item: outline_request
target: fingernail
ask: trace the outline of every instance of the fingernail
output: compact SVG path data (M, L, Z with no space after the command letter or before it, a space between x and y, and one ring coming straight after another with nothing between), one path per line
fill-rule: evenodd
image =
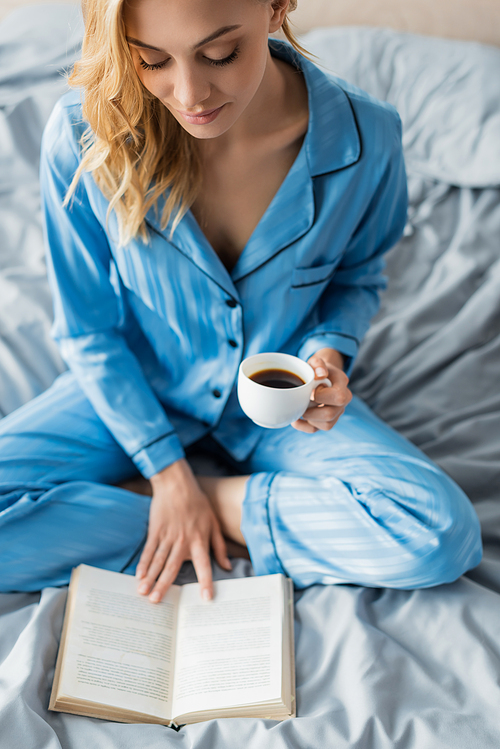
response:
M143 584L139 586L138 591L140 594L144 594L148 592L148 585L145 583L143 583Z
M320 367L316 369L315 372L318 377L326 377L328 373L327 372L323 367Z
M151 594L150 599L151 601L155 603L159 602L161 597L159 592L155 592Z
M212 597L209 589L204 589L202 592L202 599L206 601L210 601Z
M136 571L136 577L137 579L141 579L144 575L143 571L138 569Z
M226 557L225 561L225 565L228 570L232 570L232 564L228 557Z

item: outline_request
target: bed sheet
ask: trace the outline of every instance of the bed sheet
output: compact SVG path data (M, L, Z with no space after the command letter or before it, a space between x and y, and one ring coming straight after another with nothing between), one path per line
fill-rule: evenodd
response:
M320 749L496 749L500 744L500 448L499 366L500 362L500 154L497 128L500 116L500 50L365 28L314 31L303 41L325 66L376 96L392 101L402 114L410 193L410 211L404 238L388 255L389 284L380 310L364 342L353 375L353 388L386 420L419 445L463 486L475 503L484 527L485 559L477 569L453 584L422 591L399 591L348 586L315 586L296 593L297 718L281 723L249 719L211 721L175 731L161 726L128 725L49 712L47 708L67 589L48 588L36 594L0 595L0 749L113 749L175 747L274 749L289 747ZM82 31L79 17L67 6L20 9L0 26L0 411L5 414L46 388L64 367L50 339L51 305L45 278L37 177L38 149L42 126L65 85L61 74L77 56ZM233 576L253 574L248 561L236 560ZM185 564L178 582L194 580L191 565ZM228 576L215 567L215 577Z

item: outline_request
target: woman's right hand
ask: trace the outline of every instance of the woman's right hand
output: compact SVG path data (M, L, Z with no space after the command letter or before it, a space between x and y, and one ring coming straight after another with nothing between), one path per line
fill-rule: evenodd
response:
M149 479L153 489L153 496L150 508L149 523L147 540L135 574L139 581L139 593L149 596L152 602L160 601L177 576L184 561L191 559L200 585L202 598L209 600L213 595L213 588L210 552L212 547L217 562L221 567L230 570L231 564L227 556L226 544L221 532L219 523L206 495L202 491L186 459L180 459Z

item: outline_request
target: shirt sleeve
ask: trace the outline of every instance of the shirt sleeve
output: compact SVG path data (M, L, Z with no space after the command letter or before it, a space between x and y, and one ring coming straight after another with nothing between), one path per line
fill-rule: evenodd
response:
M398 117L398 126L395 130L391 152L384 170L362 219L357 227L331 280L320 300L314 328L309 331L299 347L298 356L306 360L320 349L327 347L336 349L346 357L345 370L350 374L362 339L380 305L379 294L386 286L386 279L383 273L385 265L383 254L397 242L405 228L408 201L406 175L401 140L401 125Z
M162 406L145 377L138 360L128 346L120 330L123 313L121 300L113 285L111 276L112 258L106 234L91 207L83 180L79 181L76 193L67 208L62 206L66 192L79 163L70 132L71 126L62 115L60 104L50 119L43 137L41 159L41 185L49 280L54 302L54 323L52 332L64 358L96 412L116 440L147 479L184 455L183 448Z

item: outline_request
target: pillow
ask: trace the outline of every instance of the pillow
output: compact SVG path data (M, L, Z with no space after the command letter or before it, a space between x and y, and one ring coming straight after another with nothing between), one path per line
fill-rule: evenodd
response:
M316 61L338 76L363 89L377 98L388 101L396 107L403 121L403 141L408 171L449 184L466 187L495 187L500 185L500 49L477 43L427 37L384 29L363 27L318 28L300 38L307 50L318 57Z

